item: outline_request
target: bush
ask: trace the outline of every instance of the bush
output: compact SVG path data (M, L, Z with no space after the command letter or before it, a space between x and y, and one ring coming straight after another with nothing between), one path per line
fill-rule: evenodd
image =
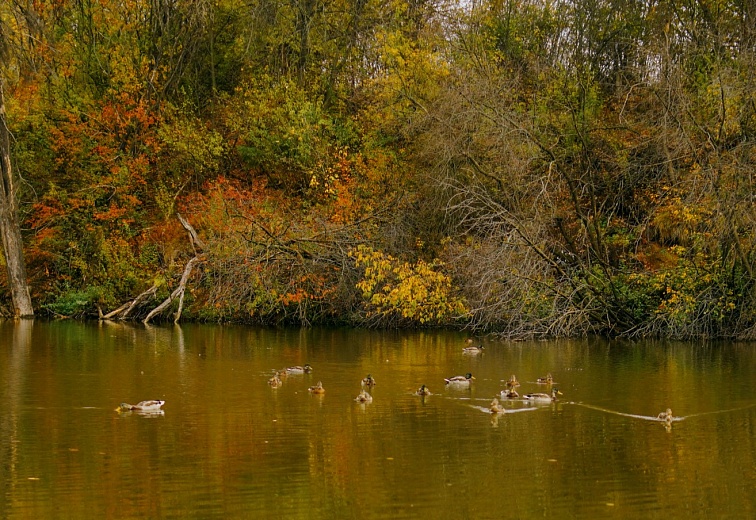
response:
M356 267L365 269L363 277L355 286L362 292L367 321L376 325L440 325L449 324L469 313L464 300L456 294L451 282L451 278L440 271L444 265L439 261L428 263L420 260L413 264L408 263L366 246L359 246L349 253L355 259Z

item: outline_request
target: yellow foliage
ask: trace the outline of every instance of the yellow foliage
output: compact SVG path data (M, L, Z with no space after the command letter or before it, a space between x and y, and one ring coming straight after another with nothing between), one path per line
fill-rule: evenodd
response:
M404 320L425 325L446 323L467 313L467 308L463 299L456 295L450 277L437 270L444 266L440 261L429 263L420 260L413 264L402 262L392 256L362 245L349 252L358 267L364 269L364 276L355 286L362 291L370 316L387 318L398 317Z

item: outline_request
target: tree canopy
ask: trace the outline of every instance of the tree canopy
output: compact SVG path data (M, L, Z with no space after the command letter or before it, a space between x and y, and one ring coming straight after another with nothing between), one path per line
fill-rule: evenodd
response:
M161 0L17 0L0 5L0 54L12 162L22 181L17 194L31 296L40 313L58 317L98 317L124 305L131 317L145 318L161 299L186 319L274 324L343 324L380 327L451 326L515 336L593 335L752 338L756 335L754 167L756 163L756 9L751 2L717 0L628 1L624 0L481 0L460 3L449 0L202 0L190 3ZM8 307L11 293L2 280L0 296Z

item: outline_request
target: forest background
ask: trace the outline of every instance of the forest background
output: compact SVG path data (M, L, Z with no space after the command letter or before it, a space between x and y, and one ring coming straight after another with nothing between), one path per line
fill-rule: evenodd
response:
M756 335L756 221L754 179L756 160L756 4L747 0L469 0L9 0L0 4L0 74L17 208L29 289L37 315L64 317L153 318L298 325L333 324L378 327L450 326L514 336L640 336L753 339ZM4 276L0 286L4 314L13 315L10 284Z

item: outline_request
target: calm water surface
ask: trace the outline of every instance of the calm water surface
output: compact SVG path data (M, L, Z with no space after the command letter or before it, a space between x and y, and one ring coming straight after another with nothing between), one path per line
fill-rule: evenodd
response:
M144 327L133 325L35 322L0 326L0 518L442 518L755 518L756 510L756 344L632 343L592 340L518 343L485 339L483 355L463 355L464 335L445 332L374 332L347 330L270 330L218 326ZM558 402L534 406L519 400L504 402L505 413L493 416L486 409L512 373L518 376L521 394L548 389L534 380L550 371L563 394ZM163 415L115 412L118 403L165 399ZM276 369L308 363L314 367L313 374L289 376L278 390L266 383ZM356 404L361 379L369 373L377 380L371 404ZM476 377L470 390L445 389L444 378L470 372ZM677 419L668 428L654 417L669 406ZM307 388L321 380L327 392L322 396L310 395ZM424 399L412 394L422 383L435 394Z

